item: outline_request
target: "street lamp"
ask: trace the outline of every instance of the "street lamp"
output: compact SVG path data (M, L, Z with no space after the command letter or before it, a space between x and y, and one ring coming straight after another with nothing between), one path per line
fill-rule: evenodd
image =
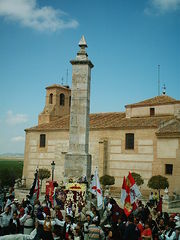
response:
M54 179L54 172L55 168L55 164L54 160L51 164L52 174L52 182Z

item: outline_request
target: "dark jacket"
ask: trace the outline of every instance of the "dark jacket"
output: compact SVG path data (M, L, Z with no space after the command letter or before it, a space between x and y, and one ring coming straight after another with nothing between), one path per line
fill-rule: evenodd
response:
M126 226L124 234L123 240L138 240L138 239L140 236L140 232L136 225L133 223L129 223L128 226Z

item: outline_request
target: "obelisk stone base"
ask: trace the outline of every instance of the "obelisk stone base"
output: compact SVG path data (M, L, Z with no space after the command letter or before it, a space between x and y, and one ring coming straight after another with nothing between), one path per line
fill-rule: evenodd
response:
M74 154L67 153L65 156L65 163L64 168L65 166L64 173L64 177L66 178L70 178L77 179L83 176L85 176L87 177L87 181L89 182L91 177L91 155L87 154Z

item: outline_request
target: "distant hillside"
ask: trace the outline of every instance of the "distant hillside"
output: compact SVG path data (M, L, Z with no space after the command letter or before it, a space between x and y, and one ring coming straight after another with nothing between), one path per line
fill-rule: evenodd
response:
M24 154L20 153L2 153L4 154L0 154L0 159L24 159Z

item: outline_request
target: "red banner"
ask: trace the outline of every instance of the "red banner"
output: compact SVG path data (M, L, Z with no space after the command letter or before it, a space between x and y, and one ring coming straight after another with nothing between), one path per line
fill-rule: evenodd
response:
M51 201L53 207L54 203L53 198L54 191L54 187L53 183L55 182L51 181L47 181L46 184L46 195L50 196L49 197L50 202Z

